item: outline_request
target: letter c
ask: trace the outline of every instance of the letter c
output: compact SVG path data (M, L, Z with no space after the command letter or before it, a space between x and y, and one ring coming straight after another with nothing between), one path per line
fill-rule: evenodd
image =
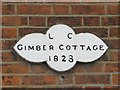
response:
M70 39L72 39L72 33L68 33L67 37Z

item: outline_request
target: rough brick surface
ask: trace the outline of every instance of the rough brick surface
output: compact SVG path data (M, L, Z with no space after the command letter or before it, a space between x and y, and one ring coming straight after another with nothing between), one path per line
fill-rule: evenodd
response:
M90 86L92 87L89 86L84 88L86 89L84 90L101 90L101 88L96 86L97 87L93 86L95 87Z
M2 8L2 14L15 14L15 6L10 4L8 5L3 5Z
M43 64L34 64L36 65L32 64L31 65L31 73L36 74L34 73L38 74L43 73L48 73L50 71L48 67L45 63L41 63Z
M51 85L56 84L56 77L54 76L25 76L23 77L22 78L22 85Z
M120 29L119 31L120 28L110 28L110 37L115 37L113 38L120 37Z
M26 17L16 16L3 16L2 19L2 25L7 26L18 26L27 25L27 18Z
M48 14L51 14L51 6L45 5L18 5L17 8L17 13L20 14L46 14L44 15Z
M2 52L2 62L13 62L17 61L17 59L16 55L12 52Z
M17 32L16 28L3 28L2 31L2 38L16 38L17 36ZM10 32L11 32L11 33L10 34Z
M120 74L113 74L112 77L112 83L115 84L119 84L120 78Z
M60 24L65 24L71 26L81 26L82 25L82 21L81 17L49 17L48 20L48 25L53 26L51 25Z
M118 14L118 12L119 4L117 5L109 5L107 6L108 14Z
M82 75L79 75L75 77L75 83L78 84L109 84L110 79L109 76L110 75L84 75L86 76Z
M5 73L16 73L14 74L21 73L28 73L29 71L29 65L23 64L14 64L16 65L12 64L14 65L8 64L4 64L2 67L2 71L3 75Z
M16 41L17 40L3 40L2 43L2 50L12 50L14 45L15 45Z
M24 2L23 3L17 2L10 2L2 3L2 15L0 21L2 18L2 36L1 34L2 39L0 42L0 51L2 54L1 58L2 60L2 74L3 72L2 79L2 84L5 89L2 90L9 90L10 87L15 88L11 90L16 90L21 87L22 88L17 90L34 90L29 88L36 88L35 90L49 90L42 88L51 88L50 90L58 90L58 88L62 88L59 90L74 90L72 89L79 90L118 90L119 83L119 79L120 75L117 73L120 73L119 69L120 63L119 64L120 58L120 32L119 27L120 21L118 16L119 14L118 8L120 7L118 3L105 3L101 1L101 3L96 3L94 1L96 0L81 0L88 2L93 1L93 3L83 3L73 2L69 3L69 2L46 3L40 2L41 3L36 2L32 3ZM50 27L56 24L65 24L69 26L74 30L76 34L81 33L91 33L96 35L102 39L108 46L109 49L107 51L103 56L94 62L90 63L83 63L77 62L74 68L68 71L60 73L53 70L49 68L46 62L42 63L38 63L38 64L25 61L25 59L19 56L13 49L16 42L24 36L31 33L41 33L45 34Z
M20 77L19 76L15 76L14 75L10 76L3 76L2 78L3 80L2 85L6 85L4 86L11 85L16 85L16 86L20 84L19 81L20 81Z
M99 17L85 17L83 18L84 24L84 26L100 26L100 21Z
M87 63L89 64L77 64L74 69L74 73L81 73L79 72L83 73L94 72L102 72L103 70L103 64L102 63L98 63L96 66L96 63L89 63L91 64Z
M109 40L105 40L110 49L119 49L120 47L119 48L120 43L120 39L113 39Z
M118 66L120 63L107 63L105 66L105 72L118 72L119 70Z
M67 84L65 85L69 84L73 84L73 76L68 74L64 75L60 75L58 78L58 85L64 85Z
M21 37L27 34L34 33L44 33L45 34L48 29L49 28L21 28L18 30L19 36L20 37Z
M80 5L76 6L78 5L73 5L72 8L72 14L79 14L77 15L84 14L90 14L88 15L101 14L99 15L104 14L105 14L105 10L104 5Z
M108 29L106 28L75 28L74 30L77 34L80 33L87 33L85 32L90 33L92 33L96 35L97 35L97 36L102 38L103 37L108 37Z
M53 6L53 14L58 15L64 15L69 14L69 6L61 5L57 5Z
M110 52L110 60L113 61L120 61L120 52L118 51L112 51L114 52Z
M46 25L46 21L45 17L30 17L29 20L29 25L32 26L45 26Z
M118 17L103 17L102 20L102 25L105 26L117 26L118 24Z

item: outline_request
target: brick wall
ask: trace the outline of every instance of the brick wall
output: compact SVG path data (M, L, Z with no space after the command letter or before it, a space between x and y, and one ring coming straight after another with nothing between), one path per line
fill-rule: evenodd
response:
M118 81L120 81L120 74L118 66L119 65L120 55L119 51L120 49L120 33L118 29L119 28L118 23L118 11L119 3L76 3L78 2L71 3L65 2L67 3L9 3L3 2L2 5L2 40L0 43L2 43L2 82L3 88L69 88L83 88L83 90L90 90L90 88L95 88L95 90L101 90L103 88L111 90L114 88L118 88L119 84ZM46 32L52 25L59 24L59 23L68 25L73 28L73 29L77 35L77 33L85 32L89 32L94 34L101 38L108 46L109 48L107 52L98 60L94 62L85 64L83 63L77 63L74 68L68 71L63 73L59 73L54 71L49 68L48 67L46 63L42 63L38 64L28 62L19 56L13 49L13 47L19 39L23 37L24 35L32 33L43 33L45 34ZM119 89L114 89L117 90Z

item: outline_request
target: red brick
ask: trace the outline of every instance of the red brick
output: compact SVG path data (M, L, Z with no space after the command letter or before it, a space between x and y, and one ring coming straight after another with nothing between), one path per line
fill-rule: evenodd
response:
M51 4L58 5L64 4L64 5L77 4L79 3L77 2L71 2L68 0L61 2L63 1L59 0L56 2L47 2L47 4ZM76 0L74 0L74 1L75 1Z
M104 90L119 90L120 87L116 86L106 86L105 85Z
M104 68L105 72L118 72L119 70L118 65L120 64L118 63L108 63L106 64L105 65L105 70Z
M20 83L19 84L20 80L20 77L18 76L13 76L15 75L11 76L2 76L2 85L6 85L4 86L9 85L19 85Z
M83 2L97 2L97 0L83 0Z
M107 8L107 14L118 14L118 4L113 5L115 4L111 5L108 5Z
M110 76L108 75L78 75L76 76L75 77L75 83L78 84L95 84L93 85L98 84L109 84L110 82Z
M30 17L29 20L29 25L32 26L45 26L46 25L46 21L45 17Z
M23 76L22 79L22 85L55 85L56 83L56 76L50 76L52 75L47 76L46 75L42 76Z
M28 34L35 33L41 33L46 34L46 33L48 29L49 28L20 28L18 31L19 37L21 37Z
M51 6L47 5L18 5L17 8L17 13L20 14L39 14L44 15L51 14Z
M68 74L62 74L58 76L58 84L61 85L69 84L73 84L73 76Z
M14 45L16 44L16 40L3 40L2 43L2 50L12 50Z
M100 18L98 17L85 17L83 18L84 26L100 26Z
M29 25L32 26L45 26L46 24L45 19L47 19L48 17L47 26L51 26L55 24L66 24L73 28L76 34L81 33L86 33L86 32L94 34L101 38L106 38L102 40L108 45L110 51L109 51L102 56L98 61L98 63L96 62L85 64L82 63L76 64L74 68L67 72L60 73L53 71L49 69L46 63L36 64L32 64L28 65L23 58L22 57L19 61L19 55L18 54L11 51L16 43L18 41L14 40L16 37L17 39L16 30L17 28L11 28L7 27L3 30L2 34L2 38L6 38L11 40L2 40L3 44L2 49L6 51L3 51L1 57L3 62L6 63L10 63L8 64L3 64L1 68L3 67L3 87L15 85L17 87L24 87L24 85L27 89L29 86L33 88L42 87L52 87L52 86L56 87L60 87L62 88L60 89L65 89L61 87L69 87L72 90L70 87L75 87L75 90L79 90L81 89L76 89L76 87L80 87L84 89L85 90L92 90L93 88L96 90L100 90L99 87L103 88L109 86L108 90L118 90L117 88L113 89L114 86L118 87L118 78L116 77L118 72L118 61L120 57L119 52L116 51L120 48L119 44L120 40L116 39L120 37L119 32L118 23L117 10L118 8L115 3L109 4L100 3L98 4L95 3L90 5L90 3L80 3L76 2L74 6L74 2L69 4L69 3L46 3L33 3L21 3L17 2L19 3L4 3L9 5L3 5L3 25L6 26L24 26L18 28L18 35L19 38L25 35L32 33L41 33L46 34L46 33L49 28L35 27L24 27L28 22L27 18L30 17L29 20ZM99 18L102 17L101 22L103 26L100 28L94 27L87 28L83 27L82 29L82 19L80 18L83 18L83 24L86 26L100 26L100 22ZM14 16L15 12L14 10L15 8L15 4L17 7L17 14L19 15ZM16 75L16 74L21 76L22 74L22 80L18 75L18 79ZM107 12L105 12L105 7L103 6L107 6ZM116 15L114 16L107 16L107 14ZM71 5L71 10L69 13L69 8ZM86 16L82 17L81 15L87 15L87 18ZM43 15L47 15L47 18L44 16L40 16ZM106 62L105 63L101 60L106 60ZM11 16L6 15L11 13ZM13 77L6 77L10 75ZM24 64L20 63L21 62L25 62ZM94 15L90 17L89 16L89 15ZM108 27L103 27L104 26L110 26ZM53 90L58 90L56 89L50 89ZM103 15L99 17L98 18L99 15ZM108 30L110 31L108 34ZM102 16L105 15L106 13L106 16ZM13 40L10 39L14 38ZM71 14L70 16L68 15ZM26 15L28 16L23 16ZM108 89L103 89L106 90Z
M2 41L0 41L0 50L2 50Z
M108 37L108 29L104 28L76 28L74 29L75 33L79 34L80 33L91 33L96 35L101 38L104 37Z
M2 25L2 16L0 16L0 25ZM0 11L0 13L1 13L1 12Z
M3 16L2 19L3 20L2 23L3 26L16 26L27 25L27 18L26 17L16 16Z
M48 20L48 25L53 26L51 25L60 24L65 24L71 26L81 26L82 25L82 21L81 17L49 17Z
M118 17L112 16L114 17L102 17L102 25L105 26L117 26L118 24Z
M11 4L7 4L9 5L2 5L2 14L5 14L3 15L8 14L15 14L15 6Z
M60 15L70 14L69 13L69 6L65 5L67 6L63 5L57 5L53 6L53 14Z
M2 38L16 38L17 36L17 32L16 28L2 28Z
M86 64L78 64L73 68L73 72L76 73L82 73L95 72L103 72L103 64L101 63L90 63Z
M110 61L116 61L120 60L120 52L118 51L111 51L110 54Z
M119 85L120 78L120 74L113 74L112 77L112 84Z
M71 10L72 14L83 14L92 15L97 14L98 15L105 14L105 9L103 5L73 5L72 8L72 12Z
M103 54L99 59L98 57L98 61L101 61L99 62L103 61L102 62L107 61L109 61L109 51L106 51L105 54Z
M25 64L3 64L2 67L2 73L6 74L10 74L10 73L14 74L18 74L27 73L29 72L29 65Z
M86 89L84 90L101 90L101 88L97 86L88 86L84 88Z
M108 40L104 40L107 45L108 45L109 49L119 49L120 48L119 44L120 46L120 39L106 39Z
M2 52L2 62L13 62L17 61L17 58L13 52Z
M34 90L32 89L34 88L27 88L16 86L18 87L13 87L5 86L7 87L3 87L2 90ZM45 90L43 89L34 89L35 90Z
M120 28L110 28L110 37L111 37L115 38L120 37L120 29L119 31Z
M33 74L38 73L36 74L43 73L48 73L49 72L49 68L48 67L45 63L40 63L42 64L32 64L30 65L31 71L31 73L35 73Z
M85 90L81 88L83 87L73 87L70 85L66 85L68 86L64 86L53 88L55 87L51 88L47 88L47 90L49 89L50 90ZM43 88L42 90L44 90Z

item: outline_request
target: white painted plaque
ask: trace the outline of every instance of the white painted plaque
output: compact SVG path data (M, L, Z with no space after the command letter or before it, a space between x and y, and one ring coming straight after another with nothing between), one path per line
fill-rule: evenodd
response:
M46 35L40 34L42 33L37 33L29 34L24 37L18 41L14 47L18 54L27 60L31 62L35 62L37 63L46 61L49 67L57 71L61 72L66 71L70 69L75 65L77 61L80 62L85 62L85 63L94 61L101 57L106 51L108 48L106 44L98 37L97 36L90 33L85 33L75 34L73 30L69 26L61 24L60 24L52 26L47 32Z

